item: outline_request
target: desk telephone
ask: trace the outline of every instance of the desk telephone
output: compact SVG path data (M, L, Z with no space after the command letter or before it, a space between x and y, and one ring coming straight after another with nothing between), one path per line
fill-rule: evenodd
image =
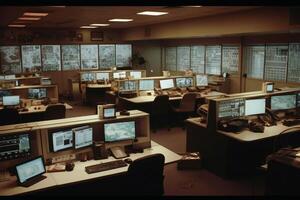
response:
M117 147L111 147L110 150L114 158L115 157L117 159L121 158L128 157L128 153L127 155L124 150L119 146L115 146Z
M248 128L248 119L234 119L230 120L220 120L218 123L218 128L221 130L228 132L238 132L245 128Z
M272 111L267 108L266 110L266 114L264 115L259 115L258 118L264 125L265 126L269 127L270 126L277 125L277 121L280 119L275 115L277 114L272 113Z

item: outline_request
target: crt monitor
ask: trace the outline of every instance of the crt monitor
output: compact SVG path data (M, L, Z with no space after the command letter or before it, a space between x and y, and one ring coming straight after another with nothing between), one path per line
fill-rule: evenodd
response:
M109 80L109 72L97 72L96 75L96 80L103 80L104 81L105 80Z
M3 106L18 106L20 103L20 96L3 96Z
M62 150L64 150L73 147L73 134L72 130L65 130L63 131L55 132L49 135L51 135L52 146L50 146L52 151L55 152Z
M154 80L140 80L139 83L139 90L145 91L146 90L154 90Z
M279 95L271 96L270 109L273 111L282 110L295 109L296 107L296 94L287 94L285 95Z
M174 83L173 79L163 79L165 80L160 80L160 88L163 89L169 89L174 88Z
M142 77L142 72L140 71L131 71L130 74L130 76L134 78L134 79L138 79Z
M115 106L111 106L113 107L104 107L103 110L103 117L104 119L108 118L112 118L116 117L116 110Z
M128 122L123 122L105 123L104 126L104 136L105 142L112 142L124 140L135 139L136 136L135 121L126 121Z
M253 115L264 114L265 112L266 103L266 99L262 98L260 99L249 99L245 100L245 114L246 116Z
M42 99L47 97L47 89L45 88L29 88L28 91L28 98L31 99Z
M85 127L80 127L73 129L74 135L74 145L75 149L77 149L85 147L91 146L93 142L93 128L88 126L83 126Z
M29 133L19 133L21 134L16 134L0 135L0 161L16 159L20 158L29 157L31 154L30 137Z
M202 87L204 86L208 86L208 79L207 75L203 74L197 74L196 77L196 86Z
M182 87L192 87L193 85L193 78L189 77L184 77L182 78L176 78L176 86L181 88Z

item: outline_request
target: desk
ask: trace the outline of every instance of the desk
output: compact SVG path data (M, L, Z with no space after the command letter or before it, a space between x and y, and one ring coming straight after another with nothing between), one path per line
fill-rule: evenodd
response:
M44 189L49 189L55 187L63 187L64 185L73 184L77 183L84 182L95 179L99 179L120 174L123 174L127 172L128 166L111 170L90 174L85 173L85 167L95 164L98 164L102 162L106 162L110 161L115 160L112 156L107 159L101 160L91 160L84 162L75 162L75 166L73 171L69 172L60 172L46 173L47 178L42 181L35 184L27 188L18 186L16 184L16 177L10 177L10 180L5 182L0 182L0 195L14 195L27 193L36 191ZM181 159L181 156L164 147L153 141L151 141L151 148L145 149L143 153L130 154L130 159L134 160L141 157L157 153L162 153L165 157L165 164L169 164L177 161Z
M29 114L38 113L45 112L48 105L44 106L46 105L40 105L36 106L32 106L28 108L28 111L19 111L19 114L23 115L25 114ZM66 110L72 109L74 108L70 105L66 103L64 103L64 104L66 108Z

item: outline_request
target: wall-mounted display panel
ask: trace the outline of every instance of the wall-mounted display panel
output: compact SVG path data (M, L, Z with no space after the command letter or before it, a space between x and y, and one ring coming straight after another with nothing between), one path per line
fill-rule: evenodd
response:
M300 43L290 43L289 46L289 51L288 72L288 76L287 80L290 82L300 82Z
M263 79L264 65L265 50L265 46L259 45L257 46L248 46L244 48L244 62L243 66L247 68L247 77L251 78L262 79Z
M60 71L61 69L61 56L60 45L43 45L41 46L42 60L42 65L43 71Z
M188 46L181 46L177 47L177 71L184 71L189 69L190 67L190 47Z
M94 69L98 69L98 45L81 45L81 53L80 51L81 59L81 69L84 70Z
M222 73L236 74L238 73L239 57L239 46L223 46L222 49Z
M1 73L8 74L22 73L21 65L20 46L0 46L0 57L1 69Z
M220 75L221 73L221 46L206 46L206 72L207 74Z
M116 47L116 66L119 67L126 67L131 66L132 48L131 44L117 44Z
M192 72L203 73L205 72L205 47L204 45L200 45L198 46L191 46L191 64L190 68L194 71Z
M176 71L176 47L168 47L166 48L165 49L165 64L166 70L175 71Z
M288 45L267 45L266 48L266 52L265 71L265 80L280 81L286 81L287 69L288 49Z
M40 45L23 45L21 46L22 54L22 60L23 72L36 72L41 71L41 52Z
M62 52L62 64L63 70L76 70L80 69L80 52L79 45L63 45L61 46Z
M99 55L100 69L103 68L101 69L109 68L113 66L116 66L116 52L115 45L113 44L108 44L104 45L99 45Z

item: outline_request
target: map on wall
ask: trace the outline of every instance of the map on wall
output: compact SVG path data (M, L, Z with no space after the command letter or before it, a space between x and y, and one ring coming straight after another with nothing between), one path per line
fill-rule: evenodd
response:
M265 80L284 81L286 80L287 68L287 67L288 45L283 45L277 46L274 45L270 46L266 46L266 52L265 71Z
M203 45L201 46L191 46L191 69L194 71L192 72L200 73L204 73L205 61L205 46Z
M293 43L289 44L289 53L288 70L288 81L291 82L300 82L300 43Z
M223 46L222 51L222 73L226 72L227 73L232 74L236 74L238 73L239 57L239 47L237 46Z
M177 71L184 71L190 69L190 47L188 46L180 46L178 47L177 48Z
M20 47L18 46L1 46L0 49L0 54L1 72L6 74L10 74L21 73L21 64Z
M124 67L131 66L132 49L131 44L117 44L116 47L116 66L119 67Z
M206 46L206 73L209 74L220 75L221 73L221 46Z
M265 46L261 46L248 46L244 48L244 59L243 63L244 65L247 69L247 77L251 78L262 79L263 79L264 65Z
M93 69L98 69L98 45L81 45L81 68L82 70Z
M62 64L63 70L78 70L80 67L80 60L79 45L63 45L61 46L62 50Z
M60 49L60 45L42 45L41 49L42 57L42 63L43 71L60 71L61 69L61 58Z
M111 44L112 45L109 44L105 45L99 45L99 52L100 68L109 68L116 65L115 60L115 45Z
M172 71L176 71L176 47L167 47L165 52L165 62L166 70Z
M41 55L40 46L38 45L24 45L21 47L22 51L22 59L23 71L26 72L34 72L41 71Z

